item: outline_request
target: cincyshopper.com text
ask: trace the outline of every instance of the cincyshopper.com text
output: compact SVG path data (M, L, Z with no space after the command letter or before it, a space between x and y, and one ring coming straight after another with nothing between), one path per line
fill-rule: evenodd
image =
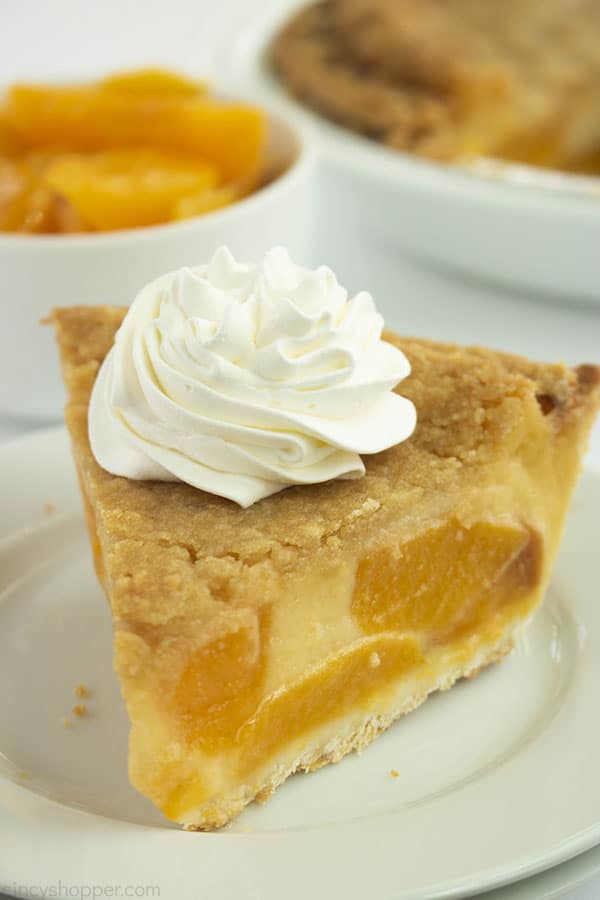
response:
M57 883L44 885L40 884L22 884L16 883L5 885L0 885L0 891L21 900L104 900L104 898L131 898L131 900L142 900L142 898L160 898L161 894L160 887L156 885L132 884L68 884L58 881Z

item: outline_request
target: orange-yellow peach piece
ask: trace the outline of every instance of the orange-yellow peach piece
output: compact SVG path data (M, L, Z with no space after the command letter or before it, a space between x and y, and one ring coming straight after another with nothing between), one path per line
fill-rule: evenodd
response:
M49 191L39 183L34 175L21 160L2 157L0 161L0 231L11 232L28 232L37 233L54 231L54 199Z
M223 208L233 203L243 195L239 188L232 185L223 185L212 188L208 188L198 193L183 197L175 203L172 213L172 219L184 219L205 214L205 213Z
M153 150L121 150L90 154L66 154L55 158L45 169L44 182L48 187L67 198L92 227L101 230L113 230L151 225L170 220L173 204L181 197L213 187L218 182L218 173L214 167L206 163Z
M392 630L401 633L421 632L446 641L453 633L474 628L482 612L501 607L506 599L506 586L510 585L509 596L514 599L516 591L513 581L514 572L518 570L519 599L531 593L539 579L540 558L539 539L533 531L525 527L489 522L476 522L469 529L454 519L426 531L394 549L387 547L367 556L359 563L352 606L353 615L366 634Z
M193 80L174 72L159 68L150 67L128 71L120 72L105 78L99 82L99 87L103 90L135 97L198 97L206 94L206 84L202 82Z
M52 87L21 84L12 86L8 93L6 111L8 125L17 138L33 147L54 146L68 147L75 151L136 146L140 144L182 154L194 155L215 165L226 182L250 177L258 170L265 137L265 117L261 110L247 105L219 102L213 99L175 96L132 96L94 87Z

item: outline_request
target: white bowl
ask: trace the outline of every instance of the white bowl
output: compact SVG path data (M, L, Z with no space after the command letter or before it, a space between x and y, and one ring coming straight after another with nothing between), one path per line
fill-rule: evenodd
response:
M488 161L470 168L431 163L387 148L336 125L291 98L268 70L265 49L280 25L299 4L296 0L264 0L259 15L237 5L237 17L230 15L221 35L213 43L213 51L230 89L241 86L261 101L269 102L311 132L324 167L329 202L339 205L339 221L352 223L364 230L365 240L385 241L392 251L400 249L442 265L467 272L491 281L564 300L600 303L600 178L589 178Z
M284 244L297 262L308 261L312 186L312 154L300 130L278 115L269 113L269 157L283 167L282 174L262 189L227 208L177 223L103 234L43 236L0 234L0 271L2 279L3 337L0 358L0 417L43 422L56 421L62 414L63 392L52 330L39 324L55 305L128 305L144 283L169 270L205 261L220 244L226 244L239 259L254 261L273 245Z

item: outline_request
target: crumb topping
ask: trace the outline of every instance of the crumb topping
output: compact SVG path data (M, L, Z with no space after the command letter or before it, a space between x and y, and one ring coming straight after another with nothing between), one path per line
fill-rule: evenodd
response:
M66 418L75 443L77 462L85 493L94 499L88 511L103 549L104 579L109 579L113 610L125 628L128 622L145 623L148 628L210 614L214 621L233 614L234 609L276 601L280 577L302 565L326 564L336 559L342 541L347 552L365 554L380 534L402 522L408 532L452 510L458 519L469 514L470 496L500 455L509 461L537 444L548 445L548 434L573 433L583 418L591 418L600 399L600 368L542 364L479 348L467 348L386 334L386 339L400 347L411 362L412 374L401 384L401 393L415 403L419 420L413 436L402 444L365 459L367 474L361 479L290 488L247 509L184 484L133 481L108 474L97 465L89 447L87 432L87 403L99 365L111 346L125 311L108 307L74 307L53 311L69 397ZM539 395L550 395L558 400L551 410L541 408Z

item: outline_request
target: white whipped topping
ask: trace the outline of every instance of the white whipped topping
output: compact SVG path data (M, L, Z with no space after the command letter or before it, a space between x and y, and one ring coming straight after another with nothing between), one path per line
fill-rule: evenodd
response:
M359 454L377 453L408 438L416 424L414 404L391 391L411 370L402 351L381 340L383 322L368 292L350 298L326 266L313 271L294 265L283 248L272 249L258 265L237 264L226 248L219 249L206 266L180 269L147 285L135 298L96 379L89 410L89 431L92 449L98 463L109 472L133 479L180 480L205 491L226 497L245 507L288 486L363 476L366 470Z

